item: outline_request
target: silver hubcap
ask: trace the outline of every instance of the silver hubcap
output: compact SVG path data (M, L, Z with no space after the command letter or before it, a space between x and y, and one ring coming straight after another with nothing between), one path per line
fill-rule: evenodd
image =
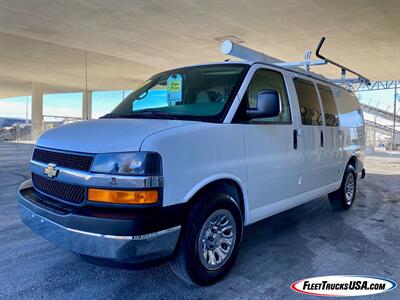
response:
M209 270L215 270L224 265L230 256L234 247L236 238L236 224L233 216L227 209L221 209L212 213L205 222L200 233L198 244L198 254L201 262L204 267Z
M350 205L353 199L355 183L354 176L351 172L347 176L345 184L345 192L346 202L349 206Z

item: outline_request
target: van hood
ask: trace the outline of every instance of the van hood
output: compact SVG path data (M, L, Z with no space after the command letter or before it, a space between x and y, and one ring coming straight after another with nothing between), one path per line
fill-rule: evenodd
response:
M154 133L178 127L192 124L197 122L192 121L153 119L101 119L97 120L83 121L61 126L44 132L37 141L37 146L48 148L77 152L92 153L103 153L133 151L139 151L145 138Z

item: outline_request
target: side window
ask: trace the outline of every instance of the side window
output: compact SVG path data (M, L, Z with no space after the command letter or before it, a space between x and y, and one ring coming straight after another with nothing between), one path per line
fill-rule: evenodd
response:
M316 89L313 83L309 81L298 78L294 79L294 83L299 103L300 110L301 114L302 124L305 125L322 125L322 115L320 106L317 94Z
M264 69L258 69L255 73L250 83L246 92L247 99L249 108L257 108L257 96L260 91L266 89L272 89L277 91L279 95L281 108L281 112L279 116L267 118L258 118L250 121L253 123L291 123L290 108L287 93L284 81L282 74L276 71Z
M340 88L334 93L336 101L338 110L340 113L340 122L342 126L349 127L356 127L364 125L364 121L362 112L360 107L359 102L354 94Z
M333 94L331 89L327 86L317 84L319 93L321 97L324 112L325 118L325 122L326 126L338 126L338 115L336 106Z

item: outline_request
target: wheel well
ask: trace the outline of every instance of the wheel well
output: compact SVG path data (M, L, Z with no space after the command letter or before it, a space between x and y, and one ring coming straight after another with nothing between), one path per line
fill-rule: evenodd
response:
M201 194L211 191L222 191L228 193L237 203L242 213L242 217L244 221L245 214L244 199L242 190L238 184L234 180L228 179L222 179L211 182L199 190L192 198L188 203L190 208Z
M348 164L349 164L353 166L356 171L357 167L356 169L357 165L357 157L355 156L353 156L349 159Z

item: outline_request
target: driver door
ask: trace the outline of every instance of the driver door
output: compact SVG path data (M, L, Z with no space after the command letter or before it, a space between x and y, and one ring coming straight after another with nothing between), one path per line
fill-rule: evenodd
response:
M250 223L273 214L286 208L287 204L281 201L299 194L299 177L300 155L294 140L295 125L291 113L291 106L283 74L279 71L260 67L255 70L240 105L251 109L257 107L257 95L261 90L270 89L278 91L280 102L280 113L277 117L248 119L244 122L245 155L247 170L247 182L250 211Z

